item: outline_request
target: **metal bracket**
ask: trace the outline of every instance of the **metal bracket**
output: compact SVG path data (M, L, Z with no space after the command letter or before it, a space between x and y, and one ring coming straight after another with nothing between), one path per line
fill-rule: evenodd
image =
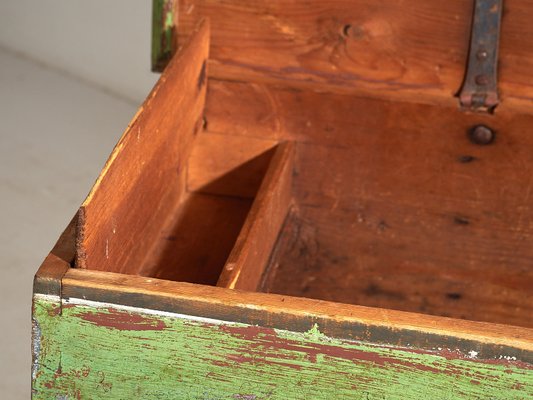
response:
M497 75L498 55L501 19L503 4L503 0L475 0L475 8L472 26L470 47L467 70L463 85L458 96L460 101L461 108L466 111L485 112L492 113L494 109L499 103Z

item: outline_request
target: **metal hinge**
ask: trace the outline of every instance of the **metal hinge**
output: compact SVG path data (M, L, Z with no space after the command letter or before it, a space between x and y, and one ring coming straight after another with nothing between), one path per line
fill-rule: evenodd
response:
M475 0L475 8L472 26L469 56L466 74L462 87L458 96L460 101L461 108L466 111L485 112L492 113L499 102L497 73L501 18L503 5L503 0Z

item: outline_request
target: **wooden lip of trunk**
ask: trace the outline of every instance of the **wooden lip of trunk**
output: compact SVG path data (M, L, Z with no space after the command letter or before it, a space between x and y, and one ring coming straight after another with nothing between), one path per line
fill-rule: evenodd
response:
M249 82L208 81L209 24L203 23L172 61L115 148L95 186L73 222L36 275L35 292L107 302L296 330L318 322L327 336L392 344L406 343L426 348L444 343L465 351L473 346L489 359L503 352L531 364L532 343L529 254L523 242L529 237L527 201L530 179L523 169L508 183L508 169L533 162L526 156L509 167L510 153L518 147L520 127L533 126L532 116L509 110L500 112L501 123L492 117L462 114L454 108L390 101ZM466 140L466 128L478 123L500 126L495 146L482 148ZM513 246L506 241L495 254L489 251L509 232L520 233L523 241ZM408 294L418 274L430 288L416 287L421 292ZM458 178L459 183L433 184L440 174L446 178ZM473 290L485 304L457 290ZM519 195L509 199L500 190ZM350 291L345 286L364 282ZM404 144L411 139L419 148ZM485 322L460 321L461 317ZM487 184L487 173L496 183ZM462 205L472 216L460 212ZM512 230L519 223L521 232Z

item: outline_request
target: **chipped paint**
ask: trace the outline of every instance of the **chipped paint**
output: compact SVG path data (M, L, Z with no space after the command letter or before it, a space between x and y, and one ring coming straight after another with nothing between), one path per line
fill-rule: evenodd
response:
M94 324L98 326L121 330L134 330L138 331L145 330L162 330L166 328L165 324L162 320L151 317L143 316L137 313L132 313L111 308L107 308L107 312L92 312L94 311L81 312L75 316L83 320Z
M175 0L153 0L152 5L152 70L156 72L161 72L170 60L175 46L173 42L174 24L174 17L175 9L174 4Z
M73 298L63 299L63 308L72 308L78 306L82 306L91 309L99 309L108 308L147 315L152 315L161 318L183 319L190 320L201 323L212 324L231 324L231 322L209 318L207 318L176 313L156 310L139 307L133 307L124 305L102 302L98 302L85 299ZM34 299L47 302L58 302L60 297L42 294L35 294ZM152 279L146 279L146 282L152 282Z
M229 284L226 286L230 289L235 289L236 284L239 279L240 275L242 270L240 269L234 274L233 278Z
M469 357L471 358L475 358L477 357L479 353L477 351L471 350L472 351L468 352Z
M319 327L317 323L314 323L311 329L306 332L307 334L313 337L319 338L321 337L325 337L325 335L324 335L320 332Z
M39 324L35 318L32 318L32 379L35 380L37 376L37 373L39 369L39 362L41 350L41 332Z
M48 399L63 395L73 398L132 398L155 399L169 398L200 399L394 399L413 398L464 399L521 399L533 396L533 367L519 360L505 359L484 360L455 350L432 350L378 345L332 338L322 334L316 324L303 333L249 325L71 298L64 302L62 316L50 312L56 304L48 298L35 295L34 300L34 316L40 328L40 350L34 353L41 368L33 380L34 399Z

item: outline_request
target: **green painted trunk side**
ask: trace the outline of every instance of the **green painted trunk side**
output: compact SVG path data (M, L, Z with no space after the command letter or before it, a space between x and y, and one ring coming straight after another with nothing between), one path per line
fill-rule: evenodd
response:
M174 0L153 0L152 5L152 48L151 61L152 71L157 72L161 72L170 60L172 56L173 48L173 35L174 25L173 21L174 5Z
M244 400L281 399L524 399L532 397L533 371L531 365L515 360L478 360L474 354L466 355L450 350L427 350L381 346L324 337L317 326L304 333L279 330L99 303L73 300L60 308L57 298L36 295L34 299L34 369L32 386L34 399L236 399Z

